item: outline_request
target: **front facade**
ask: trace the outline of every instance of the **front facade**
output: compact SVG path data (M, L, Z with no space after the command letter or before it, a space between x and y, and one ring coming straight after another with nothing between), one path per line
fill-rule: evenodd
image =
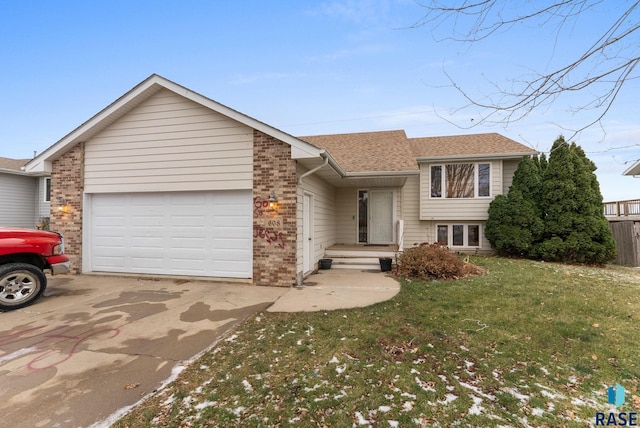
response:
M327 248L336 244L361 245L397 245L401 250L420 242L441 240L462 251L490 251L483 232L488 206L494 196L506 192L518 161L535 151L496 134L450 138L445 141L407 138L404 131L395 131L296 138L154 74L27 164L27 174L51 174L51 229L64 233L74 272L100 272L230 278L260 285L292 286L316 269Z

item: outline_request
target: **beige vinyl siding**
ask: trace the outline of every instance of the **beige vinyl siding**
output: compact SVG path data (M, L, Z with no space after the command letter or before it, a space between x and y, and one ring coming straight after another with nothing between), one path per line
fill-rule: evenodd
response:
M314 258L312 265L317 264L318 260L324 257L325 249L335 243L336 239L336 222L335 218L336 206L336 198L335 189L316 175L313 174L304 178L302 185L298 186L297 197L297 272L302 272L303 268L303 261L302 257L303 251L302 232L303 218L303 196L305 191L313 196L313 210L312 219L313 229L312 233L314 249ZM298 177L307 171L303 168L298 166Z
M513 181L513 176L520 162L520 159L514 160L511 159L503 161L503 189L502 194L507 194L511 185Z
M253 130L248 127L167 90L163 90L154 95L85 143L85 193L163 191L252 189Z
M409 248L417 244L428 241L427 236L427 231L425 226L426 222L420 221L419 216L420 209L419 196L420 189L418 176L408 178L402 190L403 207L401 217L404 221L404 248Z
M503 189L502 180L502 162L498 160L494 161L484 161L479 163L491 163L491 197L471 198L430 198L430 163L426 163L420 164L420 220L442 220L457 219L458 221L477 220L486 220L488 216L488 209L491 202L496 195L501 194ZM433 163L433 165L443 165L457 162L444 162L442 163Z
M358 238L357 234L358 214L358 189L354 188L338 188L336 191L336 200L337 204L336 209L336 226L337 232L336 243L349 245L356 244Z
M37 195L37 178L15 174L0 173L0 226L5 226L35 228L37 220L36 205L35 203Z

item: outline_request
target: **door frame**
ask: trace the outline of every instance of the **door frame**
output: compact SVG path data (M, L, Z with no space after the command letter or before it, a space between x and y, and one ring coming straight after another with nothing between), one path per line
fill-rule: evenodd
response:
M396 235L397 211L397 193L396 189L388 188L358 188L356 191L356 228L356 243L360 245L373 244L371 245L380 244L395 244L397 239ZM372 212L370 208L370 204L372 199L372 194L376 192L391 192L392 196L392 204L391 208L392 212L390 228L391 228L392 242L373 242L371 239L371 216ZM367 191L367 243L360 242L359 227L359 222L358 220L360 215L359 194L363 191Z
M302 213L302 270L303 276L313 271L315 263L314 258L315 251L314 248L314 194L306 191L303 192Z

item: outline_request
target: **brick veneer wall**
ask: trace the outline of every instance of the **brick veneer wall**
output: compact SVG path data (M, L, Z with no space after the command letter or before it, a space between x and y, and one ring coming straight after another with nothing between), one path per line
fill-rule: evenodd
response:
M65 251L70 258L71 268L71 273L82 273L82 243L83 193L84 179L83 175L84 161L84 144L80 143L59 158L53 161L51 181L51 196L50 229L63 234L65 239ZM68 205L68 212L60 212L58 202L60 198L64 198Z
M255 285L276 286L290 286L296 283L296 226L297 185L296 162L291 159L291 149L290 145L262 133L254 130L253 189L254 206L253 221L253 281ZM274 191L278 199L278 207L276 211L270 211L267 207L269 195Z

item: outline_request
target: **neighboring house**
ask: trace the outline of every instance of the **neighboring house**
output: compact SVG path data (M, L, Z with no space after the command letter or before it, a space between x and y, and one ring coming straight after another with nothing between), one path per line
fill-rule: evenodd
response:
M626 170L623 173L623 175L636 177L640 177L640 159L639 159L631 166Z
M291 286L313 271L329 246L337 245L396 244L402 249L421 242L440 240L461 251L490 251L483 230L490 200L507 191L519 160L537 152L497 134L428 138L407 138L404 131L394 131L303 137L296 138L154 74L29 162L26 167L28 173L51 174L52 195L51 228L65 234L67 251L77 272L111 272L183 275L249 279L256 285ZM66 202L61 210L54 205L59 200Z
M13 159L0 157L0 226L8 226L34 228L38 227L43 228L48 224L50 206L49 202L50 194L50 182L48 177L28 174L22 169L29 159Z

